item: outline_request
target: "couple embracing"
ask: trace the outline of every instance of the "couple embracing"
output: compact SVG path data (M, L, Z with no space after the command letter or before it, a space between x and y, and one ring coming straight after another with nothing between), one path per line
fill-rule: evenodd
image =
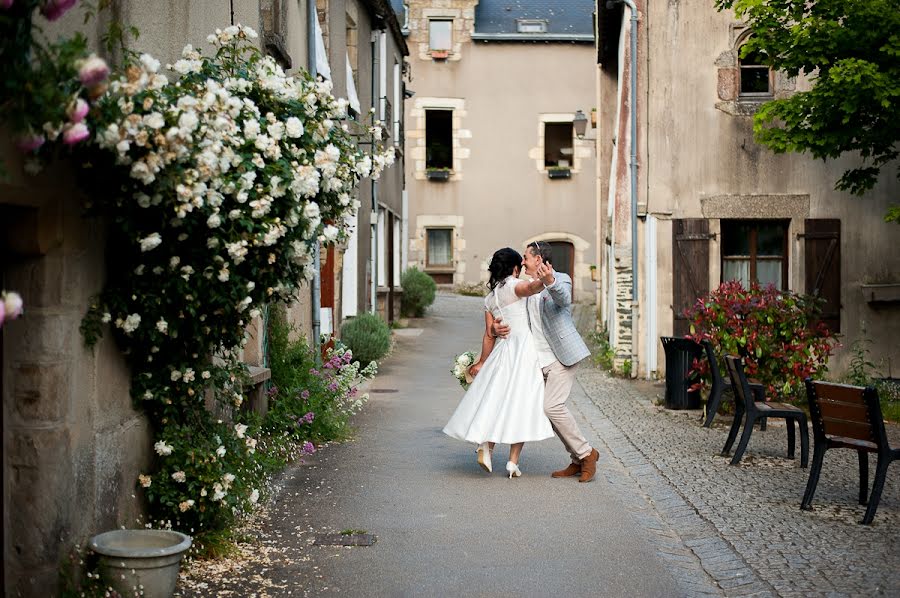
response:
M485 299L485 332L480 356L468 371L475 378L443 431L451 437L478 444L478 463L488 472L492 471L491 454L496 443L511 444L506 469L510 478L521 476L519 459L525 442L542 440L557 434L572 458L568 466L551 474L555 478L579 476L579 482L589 482L594 478L599 452L589 445L566 405L575 377L575 365L589 355L589 350L576 330L572 317L572 284L570 276L553 270L550 245L533 241L526 249L524 258L509 247L495 252L490 263L489 293ZM522 270L533 279L528 281L518 279Z

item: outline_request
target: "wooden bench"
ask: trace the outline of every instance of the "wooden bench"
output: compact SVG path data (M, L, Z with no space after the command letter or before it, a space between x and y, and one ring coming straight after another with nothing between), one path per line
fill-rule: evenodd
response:
M795 437L794 422L796 421L800 429L801 453L801 467L807 467L808 461L809 444L807 420L804 412L793 405L765 401L764 387L760 384L750 384L744 372L742 358L735 356L726 356L725 360L732 386L735 404L735 415L722 455L728 456L743 421L743 430L739 444L731 461L732 466L739 463L747 447L756 421L771 418L782 418L786 420L788 437L788 458L795 458Z
M860 477L859 486L859 503L865 505L867 501L868 469L868 453L874 453L878 456L875 478L862 524L872 523L881 496L889 464L900 457L900 449L891 448L888 441L877 392L873 387L861 387L817 381L806 379L806 386L815 442L813 460L805 493L801 505L802 509L811 510L811 503L819 480L825 452L833 448L844 448L857 451Z

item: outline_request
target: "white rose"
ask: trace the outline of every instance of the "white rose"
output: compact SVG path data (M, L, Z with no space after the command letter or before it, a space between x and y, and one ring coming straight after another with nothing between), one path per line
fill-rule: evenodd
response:
M140 240L140 246L142 252L150 251L160 245L162 241L161 237L159 233L153 233Z
M258 502L259 496L259 492L257 489L253 489L249 498L250 502L254 504Z
M244 424L237 424L234 428L236 434L238 438L244 438L246 431L248 428L248 426Z
M216 450L215 452L218 457L222 457L226 454L226 450L224 446L220 445Z
M186 478L186 475L184 471L175 471L171 476L173 480L180 483L185 482Z
M171 455L173 451L173 447L165 443L165 441L158 441L154 446L155 451L162 456L166 456Z
M304 130L303 125L299 118L295 117L289 117L286 122L286 127L285 127L287 136L293 138L297 138L303 135Z
M218 213L214 213L208 218L207 223L208 228L218 228L221 224L221 218Z
M465 367L470 365L470 359L468 355L464 353L457 358L457 363L462 366Z

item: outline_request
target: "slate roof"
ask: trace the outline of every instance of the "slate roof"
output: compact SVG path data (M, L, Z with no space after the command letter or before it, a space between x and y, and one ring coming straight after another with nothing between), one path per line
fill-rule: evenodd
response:
M547 35L566 35L589 36L593 40L593 13L595 5L594 0L480 0L475 10L475 34L518 34L517 19L538 19L547 21ZM529 34L541 39L543 34Z

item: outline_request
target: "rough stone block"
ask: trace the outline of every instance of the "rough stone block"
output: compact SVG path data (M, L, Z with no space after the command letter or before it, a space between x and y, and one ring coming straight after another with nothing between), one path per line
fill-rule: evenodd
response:
M728 101L736 99L738 94L738 70L733 68L719 68L718 73L717 90L719 99Z
M12 394L16 414L26 421L58 421L66 417L71 396L71 388L69 378L69 364L65 362L51 364L21 363L11 366Z
M18 289L25 299L27 308L57 306L62 303L64 294L63 273L63 260L58 251L46 256L26 260L16 267L10 269L7 284L10 288Z
M33 362L44 361L61 361L69 357L73 341L78 332L80 320L73 315L49 313L43 313L31 311L27 319L23 318L16 326L10 326L8 332L13 345L18 347L18 352L10 358Z

